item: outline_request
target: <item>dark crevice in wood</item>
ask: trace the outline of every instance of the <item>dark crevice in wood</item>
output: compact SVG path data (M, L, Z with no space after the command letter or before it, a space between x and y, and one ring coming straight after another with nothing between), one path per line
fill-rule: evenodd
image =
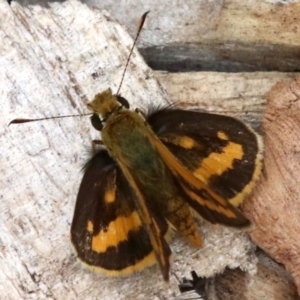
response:
M300 71L300 47L296 46L263 44L237 44L233 42L218 44L196 44L160 46L154 46L138 49L144 57L147 63L152 69L173 72L206 71L231 72L245 72L268 71L293 72Z

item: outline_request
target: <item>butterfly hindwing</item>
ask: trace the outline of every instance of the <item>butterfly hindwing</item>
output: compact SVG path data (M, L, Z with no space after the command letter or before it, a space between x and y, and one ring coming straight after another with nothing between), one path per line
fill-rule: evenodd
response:
M129 273L143 268L154 263L156 259L146 226L144 225L136 208L134 194L128 182L115 162L109 155L106 150L101 150L89 161L85 168L85 173L78 193L74 215L71 230L71 239L78 255L81 260L88 265L97 268L111 275L117 275L121 273ZM167 230L167 224L160 220L156 220L157 225L164 235Z

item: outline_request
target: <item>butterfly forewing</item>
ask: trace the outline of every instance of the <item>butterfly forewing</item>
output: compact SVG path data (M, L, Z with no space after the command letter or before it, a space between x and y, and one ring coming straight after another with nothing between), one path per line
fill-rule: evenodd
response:
M134 199L135 195L121 171L114 161L108 154L106 150L100 150L88 163L85 169L85 173L78 194L71 231L71 238L79 258L88 265L98 268L111 275L117 275L121 273L128 273L154 263L156 260L152 245L147 230L140 217L135 205ZM164 233L168 230L165 220L157 220L158 228Z
M246 125L237 119L225 116L192 111L178 110L161 110L150 115L147 120L156 134L164 144L180 162L184 166L211 189L219 195L233 204L237 205L242 201L246 194L250 192L261 171L262 150L262 143L256 133Z

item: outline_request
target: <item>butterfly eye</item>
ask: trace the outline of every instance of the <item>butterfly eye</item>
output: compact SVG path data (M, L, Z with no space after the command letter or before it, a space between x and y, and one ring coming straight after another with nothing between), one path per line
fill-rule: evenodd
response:
M128 102L125 98L118 95L116 97L119 103L123 105L122 106L128 109L129 109L130 106Z
M103 126L102 122L97 114L93 114L90 119L91 119L91 123L94 128L99 131L102 131L103 127Z

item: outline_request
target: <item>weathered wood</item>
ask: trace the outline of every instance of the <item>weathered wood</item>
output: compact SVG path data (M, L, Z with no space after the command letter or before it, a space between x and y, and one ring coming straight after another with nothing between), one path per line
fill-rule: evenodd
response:
M172 100L180 106L185 107L203 109L207 111L229 115L241 119L259 131L260 131L261 122L266 103L264 96L278 81L288 81L296 75L292 73L269 72L241 73L202 72L192 73L188 73L157 73L157 77L165 86Z
M144 11L152 10L141 40L141 53L152 68L161 70L176 71L192 71L196 70L236 72L257 71L300 71L299 53L300 47L300 2L275 0L269 1L214 0L188 1L182 0L174 1L170 0L160 1L150 0L146 2L141 0L131 1L120 1L117 6L113 0L100 1L96 0L86 0L87 4L107 10L129 29L130 34L134 34L139 17Z
M23 8L14 2L10 8L5 1L0 1L0 36L1 40L0 55L1 125L0 164L2 172L0 184L1 191L0 216L1 227L0 292L7 299L55 298L60 299L130 299L144 296L148 299L169 299L178 293L176 280L173 276L169 285L162 282L158 268L154 267L132 276L120 278L106 278L82 267L76 260L69 239L69 230L77 191L81 177L80 170L87 157L87 148L97 135L91 128L87 117L48 121L7 127L11 120L18 117L28 117L33 118L86 112L86 101L109 86L116 90L132 41L126 32L107 15L74 1L53 5L48 9L38 7ZM179 277L187 274L195 268L200 276L211 276L228 266L232 268L239 266L253 274L255 270L255 259L252 254L252 246L246 234L218 226L203 224L200 229L205 239L205 247L201 249L192 248L179 238L172 243L174 258L172 269ZM241 111L255 103L259 108L267 86L272 86L277 75L281 80L290 75L278 74L264 75L260 73L263 86L250 75L218 75L218 87L223 81L228 80L226 98L223 90L214 88L215 94L211 90L199 89L198 99L208 99L206 108L212 109L212 101L218 99L233 99L236 103L243 102L239 106ZM170 99L152 72L136 52L132 60L121 92L130 102L132 107L146 108L150 103L155 105L170 103ZM192 89L197 96L198 87L210 86L216 74L185 74L183 93L182 102L190 97ZM178 81L179 75L170 76L157 74L168 86L168 92L178 95ZM219 102L215 107L220 112L226 106ZM235 88L235 80L239 82L239 93ZM190 106L196 106L195 102L191 101ZM257 119L259 114L254 114L253 119Z
M208 300L239 300L243 299L268 300L274 299L275 300L293 300L297 299L297 290L294 284L293 279L285 274L283 277L284 270L278 265L274 264L273 261L260 251L258 251L259 260L257 266L257 272L254 277L238 269L233 270L227 269L221 274L219 274L208 282Z

